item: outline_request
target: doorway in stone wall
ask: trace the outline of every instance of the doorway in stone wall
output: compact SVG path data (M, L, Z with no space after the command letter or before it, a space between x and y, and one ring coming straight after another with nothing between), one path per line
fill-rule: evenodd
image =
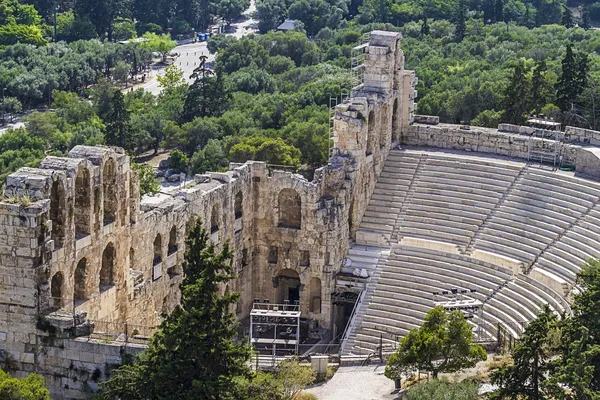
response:
M297 300L299 303L300 297L300 290L301 282L298 274L296 271L289 269L284 269L278 273L274 280L274 282L276 289L276 303L281 304L288 300L292 306Z

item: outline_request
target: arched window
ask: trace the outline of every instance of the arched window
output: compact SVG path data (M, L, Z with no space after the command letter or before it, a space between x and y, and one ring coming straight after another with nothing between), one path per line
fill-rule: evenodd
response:
M366 156L370 155L373 153L375 144L375 115L374 111L369 112L368 121L368 128L367 139Z
M278 199L279 220L278 225L280 227L297 229L301 229L301 199L298 193L293 189L284 189L279 192Z
M53 275L51 282L51 300L52 308L56 309L60 309L62 306L62 296L63 276L62 272L58 272Z
M153 248L154 246L154 252L153 265L161 264L162 260L162 242L161 235L157 233L156 239L155 237Z
M238 219L242 217L243 213L243 195L241 191L239 191L236 195L235 197L234 206L235 219Z
M211 234L217 232L219 229L219 222L220 218L219 211L219 207L216 203L212 208L211 217Z
M170 255L176 252L178 248L177 243L177 230L175 226L173 226L170 232L169 238L168 249L168 255Z
M321 313L321 281L319 278L313 277L310 282L310 311L314 313Z
M50 218L52 221L52 229L51 236L55 244L55 248L59 248L63 246L65 234L64 235L65 223L65 219L64 214L66 209L65 204L65 196L63 183L57 180L52 183L51 193Z
M86 281L87 276L86 265L87 261L86 258L82 258L78 263L75 270L74 278L75 282L74 287L74 300L87 300Z
M382 113L380 131L380 138L379 142L380 148L384 147L390 139L389 136L390 130L391 132L390 125L388 119L388 106L386 102L382 108Z
M400 132L398 132L399 118L399 106L397 97L394 101L393 107L392 124L392 136L393 140L399 140Z
M117 209L117 196L116 173L116 162L112 159L108 159L103 170L103 193L104 197L103 200L104 222L105 225L115 221Z
M75 194L74 217L76 236L77 239L90 235L90 222L91 212L90 208L91 202L91 197L90 176L89 171L85 168L80 168L78 171L75 182Z
M106 247L103 252L102 259L102 266L100 272L100 278L99 289L101 292L108 289L114 285L114 273L115 251L114 245L110 242Z
M131 247L129 253L129 266L131 270L134 270L135 264L135 252L133 248L134 247Z

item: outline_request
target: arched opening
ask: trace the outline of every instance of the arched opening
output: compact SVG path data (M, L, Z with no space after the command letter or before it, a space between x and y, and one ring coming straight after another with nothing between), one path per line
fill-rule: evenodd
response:
M321 281L319 278L313 277L310 282L310 312L317 313L321 313Z
M367 143L366 152L366 156L373 154L375 143L375 115L374 111L369 112L368 121Z
M299 275L296 271L289 269L284 269L277 274L277 275L274 279L274 286L276 289L276 304L283 304L287 301L290 305L299 304L300 298L300 291L301 283Z
M177 230L175 226L173 226L170 232L169 236L168 251L168 255L174 254L178 250L177 241Z
M234 209L235 219L238 219L242 217L243 213L243 195L241 191L240 191L236 194L234 204Z
M388 119L388 106L386 102L382 108L382 113L380 131L380 138L379 142L380 148L385 147L391 136L390 133L391 132L390 125Z
M393 107L392 124L392 136L393 140L399 141L399 139L400 133L398 132L399 118L399 107L398 100L397 97L394 101Z
M78 263L75 270L74 279L74 297L75 301L81 301L87 299L86 285L87 273L86 266L87 262L86 258L82 258Z
M76 239L77 239L90 235L90 219L91 215L90 213L91 197L90 176L89 171L85 168L80 168L78 171L75 182L75 193L74 216Z
M100 277L99 290L102 292L114 286L114 272L115 250L113 243L109 243L104 250L102 256L102 266L100 272Z
M220 218L219 213L219 207L216 203L212 208L211 217L211 234L216 232L219 231L219 222Z
M50 218L52 221L52 227L51 236L54 241L55 249L62 247L64 243L65 233L64 234L65 226L65 219L64 215L66 210L65 203L65 196L63 183L57 180L52 183L51 193Z
M278 199L278 211L279 219L278 226L280 227L296 229L301 229L301 199L298 193L293 189L284 189L279 192Z
M131 247L129 253L129 266L131 270L134 270L135 264L135 252L133 248L134 247Z
M116 218L117 208L117 196L116 173L116 162L112 159L108 159L103 170L103 194L104 196L103 201L104 221L104 225L114 222Z
M162 235L158 234L155 238L153 246L154 248L154 252L153 265L161 264L162 260L162 241L161 236Z
M53 275L51 282L51 303L53 309L60 309L62 306L62 296L63 276L62 272L58 272Z

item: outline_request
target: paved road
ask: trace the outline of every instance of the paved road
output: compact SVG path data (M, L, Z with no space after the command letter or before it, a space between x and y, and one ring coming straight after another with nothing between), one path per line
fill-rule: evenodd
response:
M205 55L208 57L207 62L214 62L216 56L208 52L206 41L194 43L184 44L176 47L172 52L180 55L176 60L174 64L182 69L185 77L190 84L191 82L190 75L197 66L201 55ZM235 37L240 38L244 36L256 32L247 26L258 23L256 20L249 18L242 22L231 24L235 29L234 33L228 34ZM156 75L163 75L164 69L151 71L150 81L141 87L155 95L160 93L160 88L156 79ZM252 0L249 8L243 14L248 15L256 10L254 0Z
M389 400L398 398L394 392L394 383L383 375L384 365L371 365L369 366L348 366L340 367L332 379L321 385L305 390L313 394L320 400Z

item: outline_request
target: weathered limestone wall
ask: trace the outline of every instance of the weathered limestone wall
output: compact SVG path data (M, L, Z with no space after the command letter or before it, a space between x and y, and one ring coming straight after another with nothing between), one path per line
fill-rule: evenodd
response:
M186 227L200 217L218 247L228 241L234 252L234 265L239 278L219 290L243 293L236 310L240 319L249 315L254 297L277 302L297 298L303 315L315 326L330 328L334 318L331 300L337 274L388 154L414 121L415 72L404 70L404 58L399 46L400 34L376 31L365 50L364 85L355 89L352 97L337 107L334 122L335 153L326 166L316 171L312 183L299 175L269 169L262 161L230 165L230 171L199 176L177 187L164 187L160 194L139 199L139 180L123 150L104 147L76 146L67 157L47 157L38 168L24 168L8 177L6 187L8 195L20 197L21 204L0 203L0 360L19 373L35 371L46 376L54 398L84 398L96 380L106 379L105 368L118 363L127 350L124 338L152 334L155 326L179 301ZM112 344L93 340L100 332L109 333Z

